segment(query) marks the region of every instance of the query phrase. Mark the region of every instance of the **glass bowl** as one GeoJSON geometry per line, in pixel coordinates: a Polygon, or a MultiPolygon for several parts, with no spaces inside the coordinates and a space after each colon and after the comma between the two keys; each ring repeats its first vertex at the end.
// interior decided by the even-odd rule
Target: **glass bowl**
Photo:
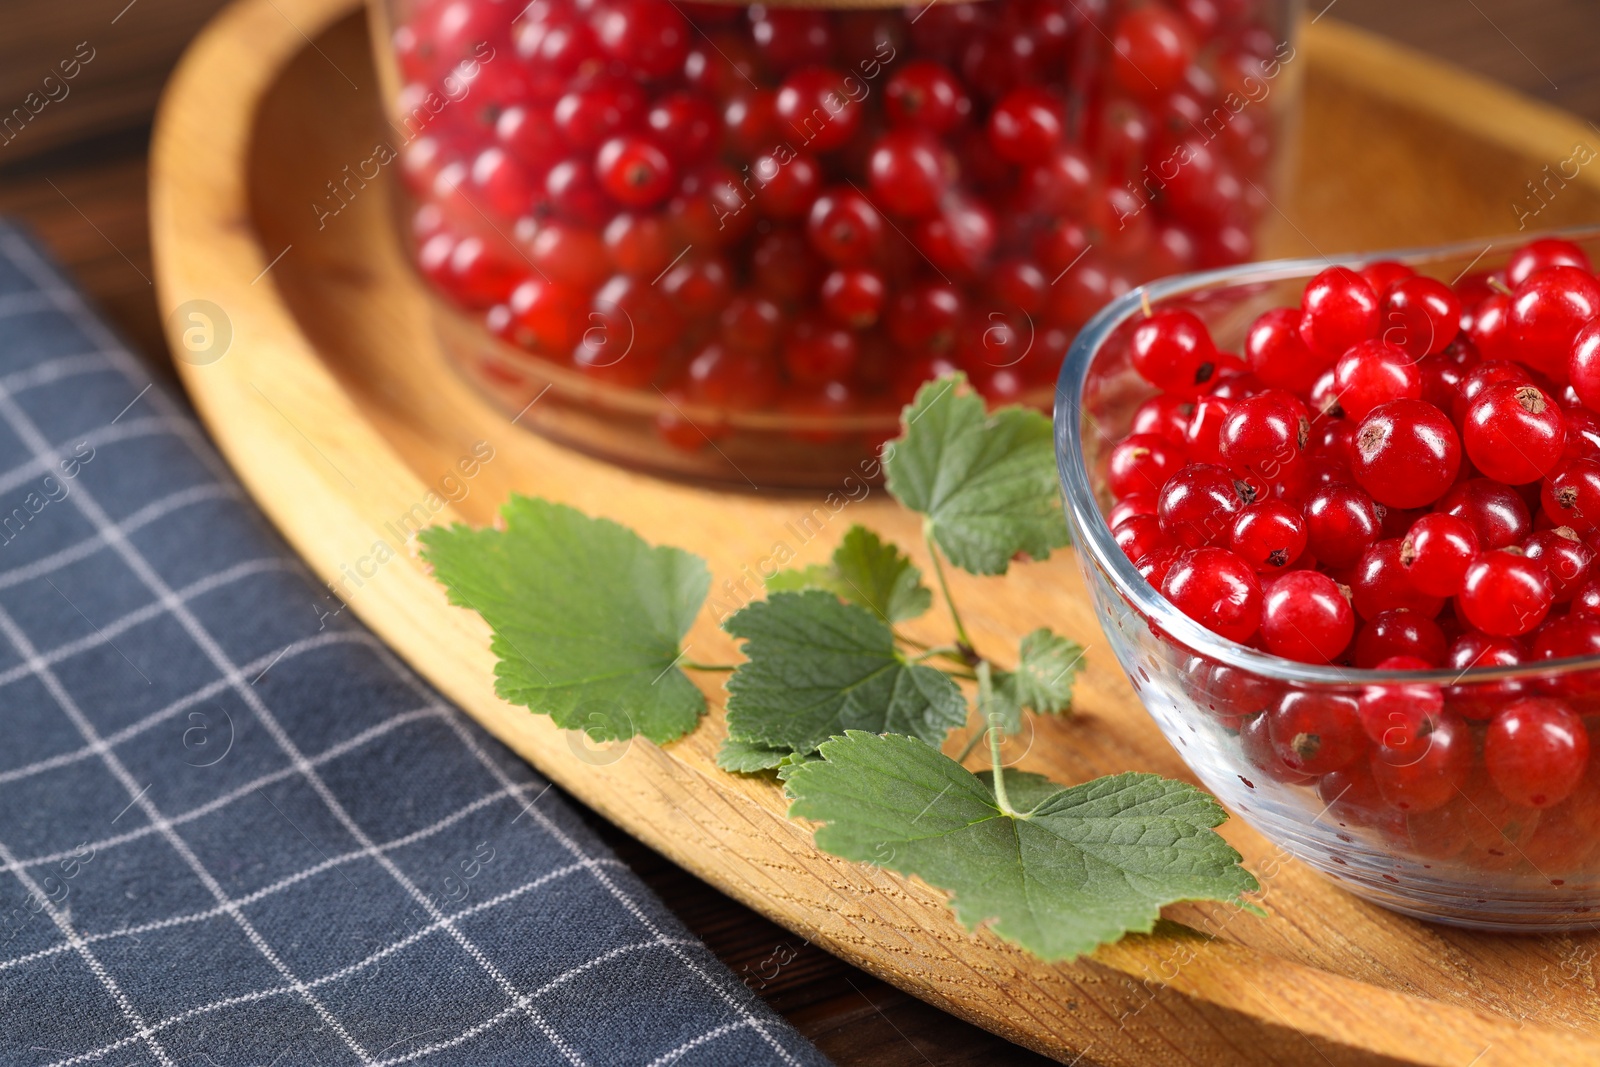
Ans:
{"type": "Polygon", "coordinates": [[[401,226],[450,360],[499,408],[522,424],[618,462],[671,474],[761,488],[833,485],[844,469],[864,469],[921,381],[959,367],[991,400],[1045,405],[1074,332],[1107,301],[1152,277],[1249,259],[1281,160],[1300,67],[1292,41],[1297,0],[1030,0],[897,4],[874,0],[769,4],[611,0],[370,0],[379,69],[395,139],[386,148],[402,187],[401,226]]]}
{"type": "MultiPolygon", "coordinates": [[[[1103,515],[1111,502],[1102,477],[1109,448],[1128,430],[1133,410],[1154,391],[1133,372],[1126,357],[1129,325],[1145,305],[1187,307],[1207,321],[1220,350],[1236,350],[1248,325],[1269,306],[1296,305],[1305,282],[1332,263],[1321,258],[1265,263],[1163,279],[1118,299],[1086,325],[1072,346],[1056,387],[1055,425],[1059,473],[1080,565],[1104,633],[1144,705],[1203,785],[1264,836],[1360,896],[1412,916],[1472,927],[1507,930],[1562,929],[1600,923],[1600,657],[1547,661],[1535,665],[1401,673],[1296,663],[1223,639],[1182,614],[1145,581],[1115,543],[1103,515]],[[1498,795],[1478,757],[1487,720],[1515,698],[1533,695],[1559,696],[1575,708],[1596,740],[1586,778],[1569,798],[1545,809],[1521,807],[1498,795]],[[1402,760],[1373,772],[1375,755],[1361,752],[1342,767],[1309,777],[1283,764],[1267,739],[1264,709],[1295,700],[1313,715],[1348,715],[1349,701],[1383,686],[1403,701],[1443,701],[1445,723],[1402,760]]],[[[1363,256],[1340,261],[1349,267],[1391,258],[1451,284],[1469,272],[1494,268],[1532,233],[1495,241],[1363,256]]],[[[1556,233],[1577,242],[1600,262],[1600,228],[1556,233]]]]}

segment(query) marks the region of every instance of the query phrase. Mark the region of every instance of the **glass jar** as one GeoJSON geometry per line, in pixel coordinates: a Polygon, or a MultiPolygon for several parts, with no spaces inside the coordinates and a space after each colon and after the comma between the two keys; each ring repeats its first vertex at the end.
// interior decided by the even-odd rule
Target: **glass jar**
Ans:
{"type": "Polygon", "coordinates": [[[960,367],[991,400],[1048,405],[1050,385],[1075,332],[1102,304],[1159,275],[1249,260],[1270,191],[1296,72],[1291,0],[995,0],[888,7],[853,0],[831,7],[595,0],[373,0],[404,200],[403,232],[433,301],[444,346],[457,367],[520,423],[623,463],[703,479],[764,487],[830,484],[894,433],[898,411],[924,379],[960,367]]]}
{"type": "MultiPolygon", "coordinates": [[[[1296,663],[1225,640],[1188,618],[1145,581],[1115,542],[1104,518],[1112,503],[1104,472],[1112,445],[1127,433],[1135,407],[1154,393],[1129,365],[1128,336],[1146,306],[1189,308],[1206,321],[1220,349],[1237,351],[1250,324],[1268,308],[1297,305],[1306,282],[1331,264],[1310,259],[1269,263],[1167,279],[1119,299],[1083,328],[1064,366],[1057,386],[1056,431],[1061,482],[1078,556],[1100,623],[1142,702],[1200,781],[1239,816],[1284,850],[1368,899],[1418,917],[1489,929],[1556,929],[1600,924],[1600,669],[1600,657],[1549,660],[1517,666],[1398,672],[1296,663]],[[1496,712],[1529,695],[1557,697],[1574,710],[1597,741],[1585,776],[1567,798],[1547,807],[1527,807],[1500,795],[1483,767],[1483,734],[1496,712]],[[1367,748],[1359,730],[1345,731],[1361,701],[1377,697],[1438,723],[1427,737],[1367,748]],[[1297,769],[1287,765],[1268,734],[1268,710],[1301,725],[1313,755],[1297,769]],[[1356,737],[1359,750],[1327,742],[1335,736],[1356,737]]],[[[1508,253],[1534,234],[1494,242],[1372,256],[1346,265],[1391,258],[1448,283],[1502,266],[1508,253]]],[[[1560,233],[1600,259],[1600,229],[1560,233]]]]}

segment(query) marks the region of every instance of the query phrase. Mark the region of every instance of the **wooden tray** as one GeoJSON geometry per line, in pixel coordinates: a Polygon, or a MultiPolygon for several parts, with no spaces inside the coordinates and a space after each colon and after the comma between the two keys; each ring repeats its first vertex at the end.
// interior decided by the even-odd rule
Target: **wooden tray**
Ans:
{"type": "MultiPolygon", "coordinates": [[[[211,25],[171,81],[153,149],[153,230],[163,313],[193,298],[215,302],[232,322],[232,348],[217,362],[178,366],[211,432],[263,508],[322,577],[341,583],[360,617],[452,699],[579,799],[704,879],[840,956],[959,1016],[1063,1061],[1113,1064],[1398,1063],[1442,1066],[1600,1063],[1599,935],[1509,938],[1428,926],[1360,902],[1291,860],[1235,819],[1223,830],[1266,884],[1266,918],[1210,905],[1173,907],[1156,935],[1132,937],[1068,966],[1045,966],[987,933],[961,930],[937,892],[916,881],[820,855],[807,828],[787,819],[777,785],[717,772],[712,759],[724,732],[719,709],[691,736],[664,749],[642,742],[602,753],[493,696],[487,629],[473,614],[448,607],[442,591],[408,555],[374,566],[371,553],[475,444],[487,439],[496,451],[458,504],[442,506],[431,518],[484,523],[512,490],[546,495],[635,526],[648,540],[685,546],[710,558],[717,596],[785,540],[807,561],[821,560],[852,521],[916,547],[915,521],[878,491],[834,514],[816,496],[726,494],[650,479],[564,450],[508,424],[447,372],[389,224],[388,185],[373,181],[320,230],[314,205],[386,135],[356,0],[242,0],[211,25]],[[806,516],[823,531],[806,541],[806,516]]],[[[1513,229],[1526,186],[1595,135],[1576,120],[1325,20],[1307,30],[1297,57],[1306,90],[1300,176],[1282,200],[1280,253],[1329,252],[1491,235],[1513,229]]],[[[1068,552],[1050,562],[1016,567],[1005,580],[955,578],[976,641],[1001,647],[1046,623],[1090,646],[1074,719],[1041,724],[1022,765],[1070,783],[1128,767],[1184,777],[1188,772],[1140,707],[1099,633],[1068,552]]],[[[1536,220],[1545,227],[1600,217],[1600,168],[1590,168],[1554,196],[1536,220]]],[[[708,610],[688,637],[696,659],[717,661],[736,653],[708,610]]]]}

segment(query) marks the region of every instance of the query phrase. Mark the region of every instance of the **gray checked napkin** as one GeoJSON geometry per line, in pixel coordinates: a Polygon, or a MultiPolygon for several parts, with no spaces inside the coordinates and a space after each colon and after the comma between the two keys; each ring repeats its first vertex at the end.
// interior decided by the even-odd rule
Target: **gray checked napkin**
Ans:
{"type": "Polygon", "coordinates": [[[194,422],[148,377],[23,233],[0,222],[0,1066],[303,1065],[562,1065],[566,1067],[819,1065],[826,1059],[742,986],[593,835],[548,784],[419,680],[351,618],[319,619],[319,588],[249,504],[194,422]]]}

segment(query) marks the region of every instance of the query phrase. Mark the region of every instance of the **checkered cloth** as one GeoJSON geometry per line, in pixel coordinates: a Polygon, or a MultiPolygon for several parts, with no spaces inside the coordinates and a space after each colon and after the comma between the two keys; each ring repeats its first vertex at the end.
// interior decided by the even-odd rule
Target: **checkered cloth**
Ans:
{"type": "Polygon", "coordinates": [[[582,824],[545,782],[417,679],[348,616],[322,619],[323,593],[255,513],[191,419],[162,393],[23,235],[0,223],[0,867],[0,1065],[25,1065],[505,1065],[826,1064],[822,1056],[750,994],[582,824]]]}

